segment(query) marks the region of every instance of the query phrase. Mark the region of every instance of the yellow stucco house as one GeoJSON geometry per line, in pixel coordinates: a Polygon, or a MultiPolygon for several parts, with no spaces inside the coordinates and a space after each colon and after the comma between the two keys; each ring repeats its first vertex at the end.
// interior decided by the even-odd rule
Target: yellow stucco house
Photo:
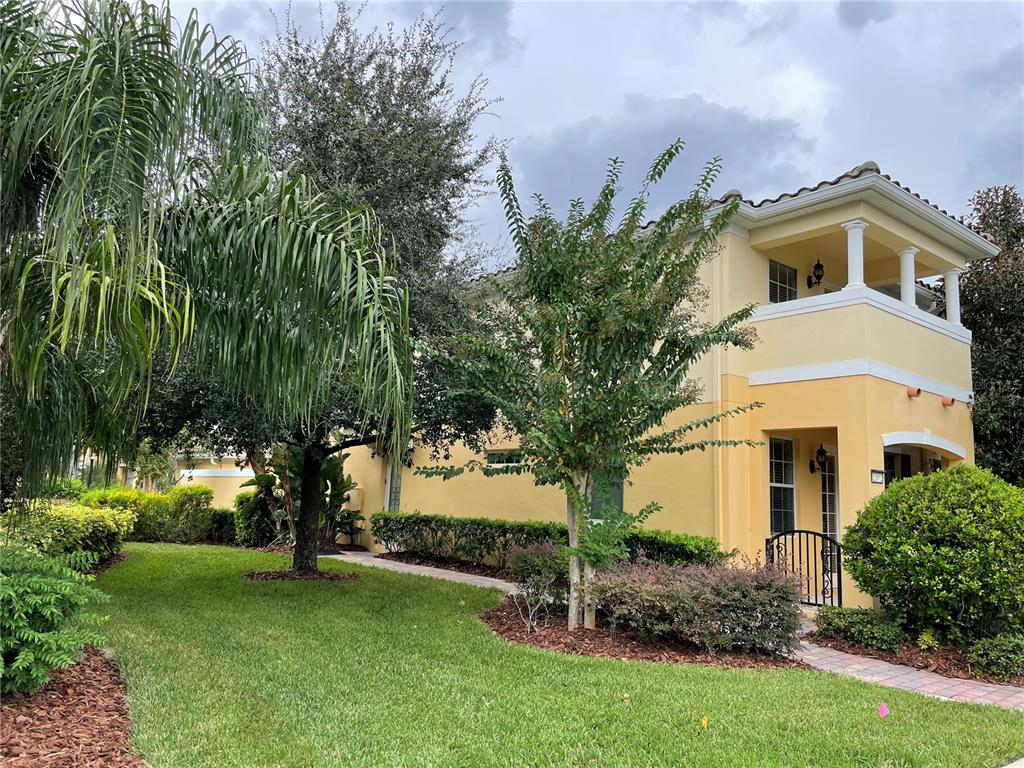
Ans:
{"type": "MultiPolygon", "coordinates": [[[[834,179],[756,203],[745,199],[721,241],[720,255],[703,267],[702,279],[710,292],[707,313],[715,320],[750,303],[758,305],[752,321],[760,340],[753,350],[716,350],[701,360],[693,374],[702,380],[705,402],[672,420],[682,424],[702,411],[713,412],[760,400],[764,407],[714,426],[714,438],[759,440],[759,447],[729,448],[658,458],[632,473],[622,492],[625,510],[633,510],[654,499],[662,506],[648,526],[714,537],[752,557],[781,552],[805,574],[810,603],[870,604],[842,570],[838,541],[861,507],[893,479],[973,460],[971,334],[959,321],[958,273],[968,261],[994,256],[998,249],[991,242],[886,175],[869,161],[834,179]],[[945,318],[936,313],[936,293],[922,279],[945,276],[945,318]]],[[[535,487],[528,476],[485,477],[476,472],[447,481],[415,475],[410,467],[385,465],[367,449],[355,449],[347,465],[361,489],[352,502],[368,515],[380,510],[527,519],[564,520],[564,498],[557,488],[535,487]]],[[[515,461],[514,444],[500,444],[484,457],[491,463],[515,461]]],[[[429,462],[428,450],[416,450],[413,465],[429,462]]],[[[472,458],[466,449],[454,451],[452,464],[472,458]]],[[[732,190],[721,202],[740,194],[732,190]]]]}

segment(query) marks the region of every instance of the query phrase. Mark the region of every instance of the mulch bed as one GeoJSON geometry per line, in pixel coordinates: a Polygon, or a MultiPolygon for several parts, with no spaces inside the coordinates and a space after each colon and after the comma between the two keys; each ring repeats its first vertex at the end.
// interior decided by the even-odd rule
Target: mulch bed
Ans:
{"type": "Polygon", "coordinates": [[[931,672],[951,678],[975,680],[996,684],[1024,687],[1024,676],[1002,679],[976,672],[972,667],[964,649],[954,646],[942,646],[932,651],[923,651],[915,644],[907,644],[895,652],[857,645],[841,639],[823,637],[815,633],[810,633],[806,638],[817,645],[857,655],[864,656],[931,672]]]}
{"type": "Polygon", "coordinates": [[[510,578],[510,574],[496,567],[484,564],[472,563],[452,558],[432,557],[432,556],[409,552],[385,552],[378,554],[378,559],[386,559],[416,565],[435,567],[473,575],[504,579],[510,578]]]}
{"type": "Polygon", "coordinates": [[[145,763],[129,747],[131,726],[119,673],[115,665],[94,648],[87,648],[85,659],[68,669],[54,671],[49,683],[31,696],[18,695],[4,697],[0,714],[0,763],[7,768],[145,768],[145,763]]]}
{"type": "Polygon", "coordinates": [[[322,571],[307,572],[288,570],[278,570],[274,571],[254,571],[246,574],[245,578],[250,581],[351,581],[359,578],[359,574],[348,572],[322,571]]]}
{"type": "MultiPolygon", "coordinates": [[[[366,547],[361,545],[341,544],[334,545],[325,545],[320,548],[318,552],[319,555],[337,554],[341,552],[352,551],[369,551],[366,547]]],[[[292,555],[294,551],[292,544],[278,544],[256,548],[257,551],[278,554],[292,555]]]]}
{"type": "Polygon", "coordinates": [[[480,615],[482,619],[498,636],[511,642],[578,655],[634,661],[651,661],[669,663],[695,663],[724,667],[759,669],[811,668],[802,662],[759,655],[728,653],[709,654],[694,647],[667,641],[648,641],[635,632],[619,629],[613,634],[609,627],[600,625],[595,630],[577,630],[570,633],[566,628],[566,614],[551,613],[547,626],[529,634],[511,595],[494,608],[480,615]]]}
{"type": "Polygon", "coordinates": [[[123,552],[119,552],[111,557],[98,562],[85,572],[90,575],[96,576],[101,574],[110,568],[122,562],[127,558],[127,554],[123,552]]]}

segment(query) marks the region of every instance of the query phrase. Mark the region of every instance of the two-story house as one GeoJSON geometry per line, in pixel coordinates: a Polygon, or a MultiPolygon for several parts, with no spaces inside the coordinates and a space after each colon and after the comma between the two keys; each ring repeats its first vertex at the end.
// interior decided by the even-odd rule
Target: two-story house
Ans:
{"type": "MultiPolygon", "coordinates": [[[[714,426],[715,437],[757,439],[759,446],[659,457],[632,473],[621,494],[627,511],[655,499],[663,509],[648,521],[648,526],[710,536],[752,557],[781,552],[804,574],[810,602],[860,604],[870,602],[841,571],[839,541],[864,504],[894,479],[973,459],[970,332],[959,321],[958,274],[969,260],[994,256],[998,249],[985,238],[879,171],[870,161],[837,178],[757,203],[745,199],[721,241],[720,255],[703,268],[702,278],[710,293],[708,311],[713,319],[753,302],[758,305],[752,320],[760,340],[752,350],[714,350],[694,370],[704,386],[704,403],[677,417],[681,424],[701,410],[712,412],[757,400],[763,407],[714,426]],[[927,281],[944,277],[944,317],[936,311],[937,296],[927,281]]],[[[485,477],[476,472],[447,481],[415,475],[410,467],[386,467],[367,450],[357,449],[348,464],[362,491],[358,501],[366,514],[380,509],[523,519],[564,519],[564,498],[557,488],[536,487],[528,476],[485,477]]],[[[485,457],[491,463],[515,461],[515,445],[497,445],[485,457]]],[[[430,462],[426,450],[412,456],[414,465],[430,462]]],[[[468,450],[455,450],[454,464],[471,458],[468,450]]]]}

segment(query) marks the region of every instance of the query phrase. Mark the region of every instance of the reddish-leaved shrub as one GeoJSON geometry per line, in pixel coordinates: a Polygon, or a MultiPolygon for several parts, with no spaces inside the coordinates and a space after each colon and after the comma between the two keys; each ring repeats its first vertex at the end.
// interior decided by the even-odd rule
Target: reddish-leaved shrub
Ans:
{"type": "Polygon", "coordinates": [[[687,642],[709,651],[738,650],[786,656],[798,647],[800,587],[796,577],[777,568],[754,563],[729,566],[673,566],[661,564],[624,564],[600,573],[592,580],[591,588],[598,603],[609,615],[614,624],[629,626],[651,636],[669,637],[687,642]]]}

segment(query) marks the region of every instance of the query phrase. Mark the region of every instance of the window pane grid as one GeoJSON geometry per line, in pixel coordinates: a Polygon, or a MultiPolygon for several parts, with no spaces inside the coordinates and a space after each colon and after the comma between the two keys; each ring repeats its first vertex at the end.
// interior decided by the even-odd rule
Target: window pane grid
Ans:
{"type": "Polygon", "coordinates": [[[769,260],[769,303],[780,303],[797,299],[797,270],[774,260],[769,260]]]}
{"type": "Polygon", "coordinates": [[[772,534],[795,529],[795,479],[792,441],[779,438],[770,438],[769,444],[770,518],[772,534]]]}

